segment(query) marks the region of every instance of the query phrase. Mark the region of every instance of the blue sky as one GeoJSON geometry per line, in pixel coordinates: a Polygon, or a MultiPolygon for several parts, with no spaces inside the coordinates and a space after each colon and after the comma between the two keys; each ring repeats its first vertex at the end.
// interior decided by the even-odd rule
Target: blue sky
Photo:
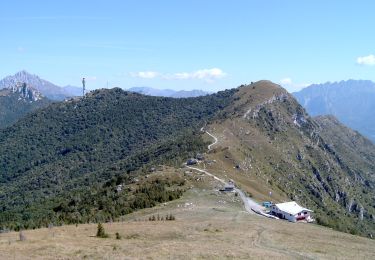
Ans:
{"type": "Polygon", "coordinates": [[[262,79],[268,79],[282,84],[290,91],[303,87],[307,84],[350,79],[366,79],[375,80],[375,36],[374,32],[375,18],[375,1],[339,1],[257,0],[216,1],[210,0],[182,0],[86,1],[82,0],[46,1],[39,0],[27,1],[12,0],[2,2],[0,22],[0,55],[2,63],[0,70],[1,78],[24,69],[59,85],[79,85],[83,76],[88,77],[88,88],[111,87],[149,86],[159,88],[217,90],[235,87],[241,84],[262,79]]]}

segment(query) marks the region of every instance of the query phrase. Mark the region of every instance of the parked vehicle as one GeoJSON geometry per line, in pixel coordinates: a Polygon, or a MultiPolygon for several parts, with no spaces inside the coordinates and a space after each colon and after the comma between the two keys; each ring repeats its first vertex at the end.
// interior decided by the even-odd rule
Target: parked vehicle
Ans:
{"type": "Polygon", "coordinates": [[[269,208],[274,204],[270,201],[266,201],[262,203],[262,207],[263,206],[267,208],[269,208]]]}

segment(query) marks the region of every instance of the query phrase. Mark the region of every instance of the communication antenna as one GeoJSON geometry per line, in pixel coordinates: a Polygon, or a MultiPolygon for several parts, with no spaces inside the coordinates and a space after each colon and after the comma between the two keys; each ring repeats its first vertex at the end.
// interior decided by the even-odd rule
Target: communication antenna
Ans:
{"type": "Polygon", "coordinates": [[[85,90],[86,82],[84,77],[82,80],[82,87],[83,85],[82,93],[83,98],[85,94],[85,90]]]}

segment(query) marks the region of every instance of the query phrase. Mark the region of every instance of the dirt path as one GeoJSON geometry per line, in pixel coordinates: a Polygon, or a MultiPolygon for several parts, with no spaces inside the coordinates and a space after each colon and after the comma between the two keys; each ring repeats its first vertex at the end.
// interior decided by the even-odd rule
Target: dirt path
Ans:
{"type": "MultiPolygon", "coordinates": [[[[244,206],[247,212],[253,214],[256,208],[257,209],[261,206],[256,203],[256,202],[247,197],[246,196],[240,189],[236,188],[235,189],[235,190],[239,195],[244,204],[244,206]]],[[[186,166],[187,168],[201,172],[209,176],[214,178],[216,180],[225,185],[227,184],[223,179],[219,178],[211,173],[208,172],[208,171],[198,168],[190,166],[186,166]]]]}
{"type": "MultiPolygon", "coordinates": [[[[264,216],[268,216],[269,215],[263,213],[263,209],[262,206],[250,198],[246,196],[244,192],[238,188],[235,188],[235,190],[239,195],[244,204],[245,210],[249,213],[254,214],[254,212],[264,216]]],[[[228,183],[224,180],[205,170],[203,170],[199,168],[190,166],[186,166],[187,168],[201,172],[209,176],[214,178],[216,180],[225,185],[228,183]]],[[[205,131],[207,134],[211,136],[214,140],[214,142],[208,146],[209,151],[213,145],[217,144],[218,140],[218,138],[212,134],[207,131],[205,131]]],[[[200,131],[204,131],[202,127],[200,131]]]]}
{"type": "Polygon", "coordinates": [[[214,175],[204,170],[194,167],[190,166],[185,166],[188,168],[204,173],[209,176],[214,178],[216,180],[220,182],[225,185],[227,183],[222,179],[221,179],[214,175]]]}
{"type": "Polygon", "coordinates": [[[212,144],[208,145],[208,150],[211,150],[212,146],[216,144],[217,144],[218,140],[219,139],[207,131],[206,132],[207,134],[211,136],[214,140],[214,142],[212,144]]]}

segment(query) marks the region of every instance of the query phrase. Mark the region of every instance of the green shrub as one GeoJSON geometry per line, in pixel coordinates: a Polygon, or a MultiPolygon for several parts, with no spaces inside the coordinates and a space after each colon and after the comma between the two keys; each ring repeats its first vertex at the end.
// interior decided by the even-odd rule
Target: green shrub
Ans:
{"type": "Polygon", "coordinates": [[[105,230],[102,224],[100,223],[98,223],[97,232],[96,236],[102,238],[107,238],[108,236],[109,235],[105,233],[105,230]]]}

